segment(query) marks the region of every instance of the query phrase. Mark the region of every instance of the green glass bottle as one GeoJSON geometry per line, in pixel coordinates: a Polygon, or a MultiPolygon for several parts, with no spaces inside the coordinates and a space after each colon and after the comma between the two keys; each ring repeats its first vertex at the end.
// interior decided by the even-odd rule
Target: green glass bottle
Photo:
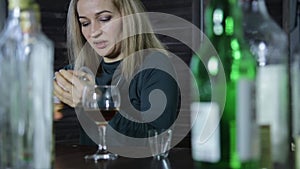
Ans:
{"type": "Polygon", "coordinates": [[[48,169],[52,168],[51,159],[53,148],[52,134],[53,118],[52,95],[53,63],[54,45],[41,31],[39,6],[32,0],[9,0],[9,15],[5,26],[0,38],[0,78],[2,82],[0,89],[0,113],[1,117],[0,124],[1,129],[0,136],[1,139],[0,144],[0,168],[39,168],[48,169]]]}
{"type": "Polygon", "coordinates": [[[194,99],[197,102],[192,104],[192,113],[198,112],[198,117],[192,130],[192,146],[193,158],[195,162],[195,168],[206,169],[212,168],[215,169],[254,169],[258,168],[259,160],[259,142],[257,126],[255,120],[255,92],[256,62],[243,38],[242,17],[242,12],[238,5],[238,0],[211,0],[206,8],[205,15],[205,31],[208,38],[215,49],[218,55],[214,55],[209,46],[209,42],[202,43],[199,52],[193,56],[190,65],[192,71],[195,77],[200,97],[200,100],[194,99]],[[211,125],[211,120],[214,125],[217,119],[216,115],[219,119],[219,127],[213,127],[214,131],[207,135],[207,139],[203,138],[200,142],[196,137],[199,131],[210,127],[197,128],[197,124],[211,125]],[[223,100],[213,95],[211,85],[214,84],[217,91],[225,87],[226,91],[225,104],[221,102],[223,100]],[[224,70],[226,80],[225,84],[219,82],[218,75],[224,70]],[[210,118],[198,118],[208,116],[204,114],[209,114],[210,118]],[[195,105],[200,101],[199,106],[195,105]],[[198,106],[199,110],[196,110],[198,106]]]}

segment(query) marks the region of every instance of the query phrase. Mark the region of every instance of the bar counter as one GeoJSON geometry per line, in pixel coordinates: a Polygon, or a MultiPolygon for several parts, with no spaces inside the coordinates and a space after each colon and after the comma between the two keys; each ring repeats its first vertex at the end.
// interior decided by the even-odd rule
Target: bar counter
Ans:
{"type": "Polygon", "coordinates": [[[88,154],[92,154],[96,151],[97,147],[93,146],[71,145],[56,145],[55,152],[55,158],[54,169],[193,169],[193,161],[191,155],[191,148],[175,148],[177,147],[171,149],[168,157],[164,160],[156,160],[151,157],[145,158],[130,158],[119,156],[119,159],[106,161],[101,160],[95,163],[94,161],[86,161],[83,157],[88,154]]]}

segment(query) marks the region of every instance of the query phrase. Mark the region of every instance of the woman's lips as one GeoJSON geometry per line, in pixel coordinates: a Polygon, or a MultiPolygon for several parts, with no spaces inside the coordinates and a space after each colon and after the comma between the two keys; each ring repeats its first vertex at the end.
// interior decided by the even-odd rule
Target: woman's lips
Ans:
{"type": "Polygon", "coordinates": [[[103,49],[107,47],[108,43],[107,41],[101,41],[97,42],[94,42],[95,47],[99,49],[103,49]]]}

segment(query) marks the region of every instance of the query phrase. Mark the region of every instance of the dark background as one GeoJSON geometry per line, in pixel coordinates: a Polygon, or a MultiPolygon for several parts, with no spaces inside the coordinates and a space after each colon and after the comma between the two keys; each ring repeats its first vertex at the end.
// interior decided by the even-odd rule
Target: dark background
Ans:
{"type": "MultiPolygon", "coordinates": [[[[55,71],[61,68],[68,63],[66,45],[66,16],[69,0],[37,0],[41,8],[42,20],[42,31],[55,43],[55,58],[54,67],[55,71]]],[[[299,15],[297,9],[297,0],[266,0],[267,5],[269,12],[272,17],[285,31],[289,35],[290,45],[289,43],[291,55],[294,49],[298,45],[299,47],[299,15]]],[[[202,1],[200,0],[142,0],[147,10],[147,11],[160,12],[176,15],[189,21],[200,27],[201,23],[201,9],[200,5],[202,1]]],[[[79,124],[74,113],[70,113],[62,120],[54,123],[56,135],[56,142],[61,143],[74,144],[78,143],[79,132],[78,134],[79,124]]],[[[170,51],[178,56],[187,64],[188,64],[193,53],[189,48],[178,41],[168,37],[163,36],[159,36],[162,42],[168,47],[170,51]]],[[[190,146],[190,137],[189,135],[177,146],[190,146]]],[[[166,29],[176,30],[181,28],[170,27],[166,29]]],[[[208,0],[203,0],[204,7],[208,0]]]]}

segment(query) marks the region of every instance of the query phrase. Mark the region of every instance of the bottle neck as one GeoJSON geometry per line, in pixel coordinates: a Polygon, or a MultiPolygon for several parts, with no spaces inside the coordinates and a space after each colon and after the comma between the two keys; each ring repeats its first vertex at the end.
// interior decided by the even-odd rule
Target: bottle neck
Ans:
{"type": "Polygon", "coordinates": [[[32,10],[25,10],[27,11],[22,11],[21,14],[20,19],[22,20],[20,20],[22,31],[23,33],[30,34],[34,32],[36,32],[40,30],[40,25],[38,21],[37,20],[37,16],[36,12],[35,12],[32,10]]]}
{"type": "Polygon", "coordinates": [[[16,24],[17,23],[20,25],[22,32],[26,34],[31,34],[29,33],[40,31],[40,27],[39,18],[38,19],[39,14],[35,11],[31,9],[21,10],[21,8],[17,7],[10,9],[8,17],[8,20],[12,22],[12,24],[16,24]]]}

